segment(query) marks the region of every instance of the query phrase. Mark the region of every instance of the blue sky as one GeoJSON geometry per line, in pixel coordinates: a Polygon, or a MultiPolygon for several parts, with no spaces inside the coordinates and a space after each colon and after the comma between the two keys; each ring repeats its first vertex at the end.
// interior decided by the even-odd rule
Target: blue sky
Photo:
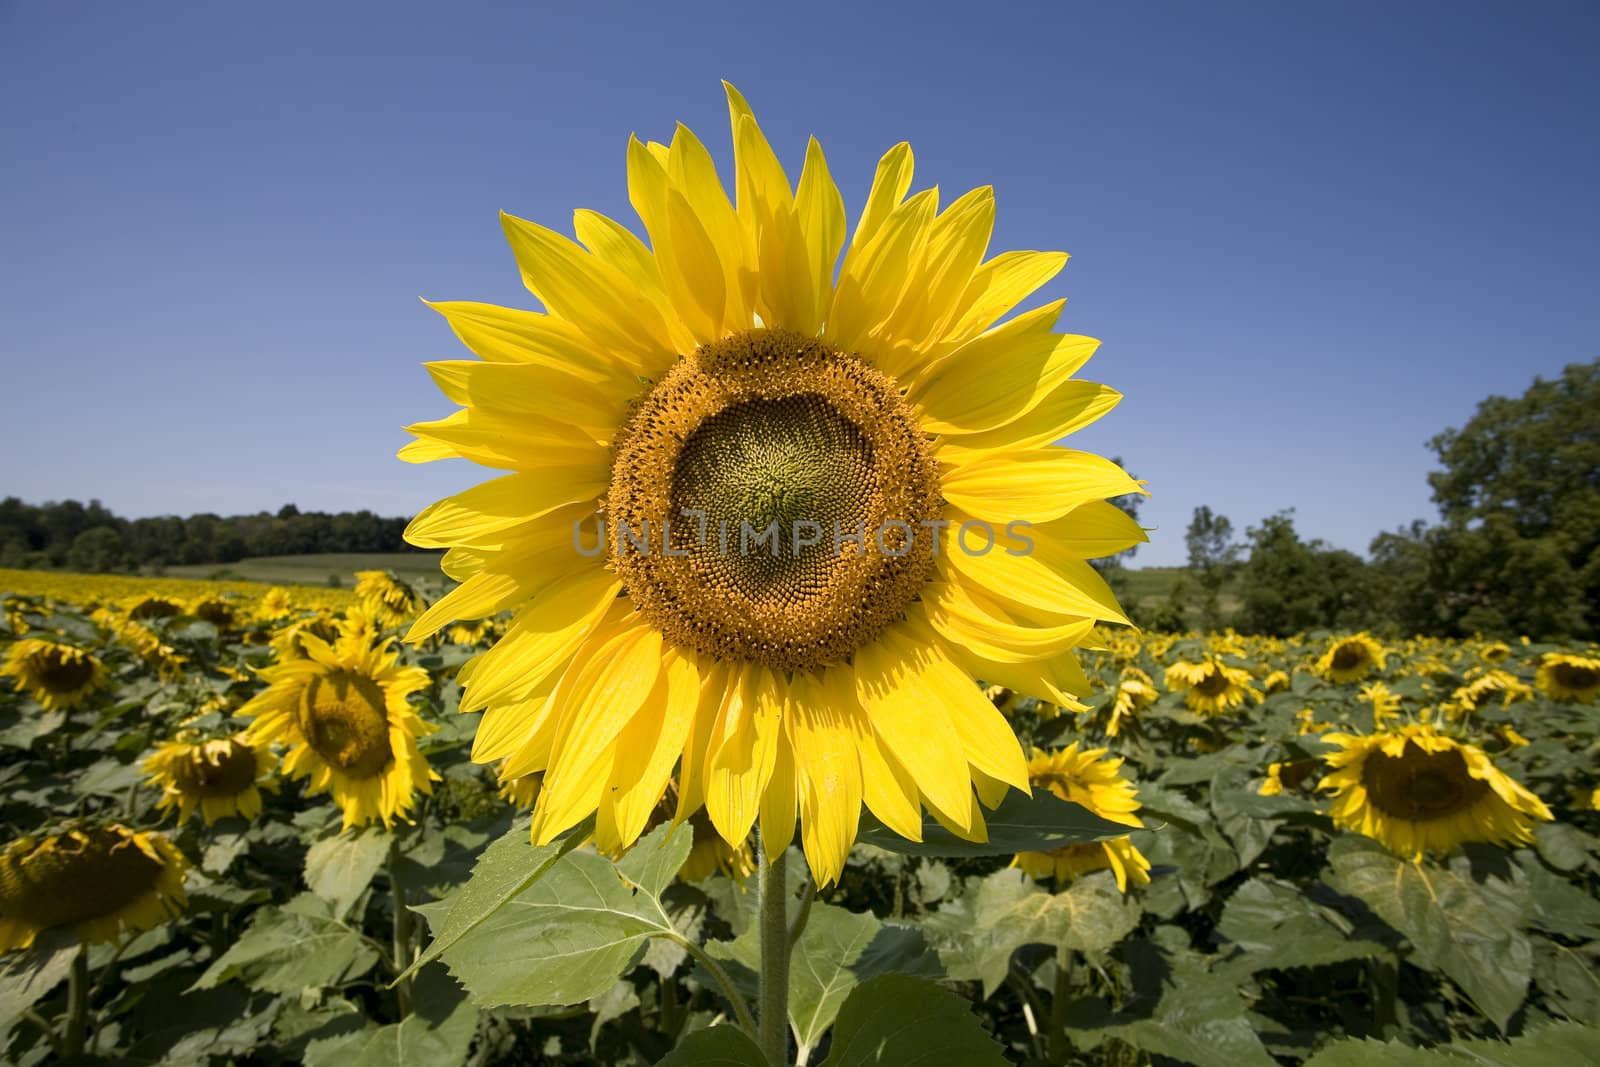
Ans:
{"type": "Polygon", "coordinates": [[[1376,532],[1434,512],[1426,485],[1430,435],[1467,419],[1478,401],[1600,354],[1600,137],[1600,8],[1590,3],[910,4],[110,4],[29,2],[0,5],[0,351],[7,446],[0,491],[32,500],[97,497],[123,515],[311,507],[408,513],[482,478],[464,462],[412,467],[392,459],[404,424],[448,413],[419,363],[465,354],[419,296],[531,306],[496,222],[501,209],[570,231],[570,210],[587,206],[628,221],[623,154],[629,132],[664,141],[680,119],[729,159],[723,76],[740,85],[793,175],[810,133],[821,139],[853,220],[881,152],[903,138],[917,151],[916,188],[938,183],[946,197],[993,183],[1000,207],[993,248],[1064,248],[1074,258],[1042,296],[1069,298],[1062,328],[1104,339],[1085,375],[1124,391],[1126,401],[1078,443],[1122,458],[1154,493],[1142,517],[1158,527],[1139,562],[1179,562],[1191,509],[1205,503],[1243,527],[1292,506],[1302,533],[1360,551],[1376,532]]]}

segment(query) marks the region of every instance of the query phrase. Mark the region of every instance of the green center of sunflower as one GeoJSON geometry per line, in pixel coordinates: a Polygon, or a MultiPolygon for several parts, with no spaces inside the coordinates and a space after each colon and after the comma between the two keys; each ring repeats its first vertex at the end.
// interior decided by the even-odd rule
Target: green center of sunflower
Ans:
{"type": "Polygon", "coordinates": [[[335,672],[313,676],[303,693],[298,710],[299,725],[306,742],[328,763],[352,778],[368,778],[382,773],[393,759],[383,690],[371,679],[344,671],[335,672]]]}
{"type": "Polygon", "coordinates": [[[1472,776],[1462,754],[1455,749],[1429,753],[1409,740],[1399,758],[1375,751],[1366,758],[1363,780],[1373,805],[1389,816],[1410,821],[1425,821],[1446,817],[1467,809],[1490,790],[1488,783],[1472,776]]]}
{"type": "Polygon", "coordinates": [[[933,570],[934,527],[943,507],[934,460],[918,421],[892,380],[852,357],[788,330],[751,330],[704,347],[679,361],[641,402],[618,438],[605,504],[610,560],[635,603],[670,642],[714,657],[796,671],[841,662],[897,618],[933,570]]]}
{"type": "Polygon", "coordinates": [[[74,650],[53,648],[43,655],[37,671],[40,686],[51,693],[60,694],[74,693],[91,682],[94,676],[94,662],[90,657],[74,650]]]}
{"type": "Polygon", "coordinates": [[[131,832],[118,827],[99,827],[44,839],[38,844],[19,842],[0,855],[0,917],[18,920],[38,930],[110,916],[154,887],[163,865],[140,849],[131,832]]]}

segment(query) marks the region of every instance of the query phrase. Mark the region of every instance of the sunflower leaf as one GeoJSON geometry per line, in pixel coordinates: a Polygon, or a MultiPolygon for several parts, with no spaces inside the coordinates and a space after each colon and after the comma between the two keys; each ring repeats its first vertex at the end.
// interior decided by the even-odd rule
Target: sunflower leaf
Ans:
{"type": "MultiPolygon", "coordinates": [[[[604,994],[630,969],[652,937],[681,937],[659,897],[641,887],[659,885],[658,871],[680,868],[692,845],[690,833],[671,834],[665,824],[640,840],[621,865],[590,852],[571,851],[554,859],[539,877],[497,902],[491,912],[472,923],[441,952],[441,958],[481,1007],[575,1005],[604,994]],[[635,877],[624,877],[624,867],[635,877]]],[[[431,919],[445,909],[441,904],[422,910],[431,919]]],[[[453,904],[446,913],[447,924],[457,913],[453,904]]]]}
{"type": "Polygon", "coordinates": [[[587,821],[550,844],[536,847],[529,844],[529,817],[522,817],[515,821],[508,832],[489,845],[473,869],[471,878],[445,901],[413,908],[425,916],[435,937],[423,953],[399,978],[413,975],[429,962],[433,961],[543,877],[560,859],[587,839],[590,825],[587,821]]]}
{"type": "Polygon", "coordinates": [[[868,980],[855,989],[840,1008],[829,1055],[820,1067],[853,1067],[870,1064],[879,1067],[901,1067],[929,1063],[957,1063],[973,1067],[1002,1066],[1007,1063],[1000,1048],[972,1014],[968,1001],[934,983],[900,974],[884,974],[868,980]]]}
{"type": "Polygon", "coordinates": [[[308,850],[305,860],[304,879],[312,892],[333,904],[337,916],[344,917],[366,889],[388,855],[391,845],[391,834],[378,831],[368,831],[355,834],[341,834],[318,841],[308,850]]]}
{"type": "Polygon", "coordinates": [[[1046,790],[1035,790],[1030,798],[1013,789],[993,812],[984,813],[988,834],[987,842],[971,842],[958,837],[928,815],[924,819],[921,842],[913,842],[892,831],[865,811],[862,816],[857,839],[888,851],[915,856],[966,858],[1009,855],[1021,851],[1044,851],[1072,844],[1126,836],[1131,827],[1106,820],[1080,805],[1059,799],[1046,790]]]}
{"type": "Polygon", "coordinates": [[[768,1062],[757,1045],[741,1030],[731,1025],[719,1025],[689,1034],[670,1052],[656,1063],[656,1067],[704,1067],[709,1064],[718,1067],[769,1067],[768,1062]]]}

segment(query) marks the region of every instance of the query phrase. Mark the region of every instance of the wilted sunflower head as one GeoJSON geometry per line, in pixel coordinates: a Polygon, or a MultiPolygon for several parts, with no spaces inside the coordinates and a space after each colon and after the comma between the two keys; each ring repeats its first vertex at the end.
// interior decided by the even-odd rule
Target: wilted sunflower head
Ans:
{"type": "Polygon", "coordinates": [[[1503,708],[1517,701],[1531,699],[1534,690],[1509,672],[1499,669],[1489,669],[1477,674],[1453,693],[1449,709],[1453,718],[1476,710],[1498,697],[1503,708]]]}
{"type": "Polygon", "coordinates": [[[1600,657],[1561,653],[1554,653],[1544,656],[1536,675],[1536,683],[1552,700],[1591,703],[1600,689],[1600,657]]]}
{"type": "MultiPolygon", "coordinates": [[[[1035,749],[1028,765],[1030,783],[1064,800],[1081,805],[1107,820],[1138,828],[1144,825],[1135,813],[1140,807],[1133,782],[1119,775],[1122,758],[1107,758],[1107,748],[1080,751],[1077,741],[1053,753],[1035,749]]],[[[1109,840],[1068,845],[1051,851],[1018,853],[1012,863],[1036,879],[1051,878],[1064,882],[1095,870],[1112,869],[1120,889],[1126,891],[1128,884],[1148,885],[1150,864],[1126,836],[1109,840]]]]}
{"type": "Polygon", "coordinates": [[[116,940],[123,929],[143,930],[161,923],[187,903],[182,883],[187,864],[180,852],[162,834],[134,831],[115,823],[79,825],[61,834],[41,838],[24,837],[11,842],[0,854],[0,951],[29,946],[40,931],[71,925],[80,939],[90,943],[116,940]]]}
{"type": "Polygon", "coordinates": [[[688,818],[693,835],[692,849],[676,876],[683,882],[700,882],[719,872],[737,881],[747,878],[756,870],[755,855],[748,841],[732,846],[723,839],[702,810],[688,818]]]}
{"type": "Polygon", "coordinates": [[[184,605],[178,601],[168,597],[153,594],[137,598],[129,604],[126,614],[129,619],[140,622],[144,622],[161,619],[175,617],[184,613],[184,605]]]}
{"type": "Polygon", "coordinates": [[[430,683],[423,668],[401,666],[389,640],[373,643],[356,634],[344,634],[332,646],[306,632],[300,638],[307,658],[282,662],[261,672],[269,686],[235,713],[254,720],[238,739],[257,749],[278,741],[290,746],[282,767],[290,778],[308,777],[311,792],[329,791],[343,812],[345,828],[380,820],[387,826],[410,811],[417,791],[432,793],[431,781],[438,779],[417,747],[417,738],[438,729],[420,718],[410,704],[410,696],[430,683]]]}
{"type": "Polygon", "coordinates": [[[1362,680],[1376,670],[1382,670],[1386,661],[1387,652],[1380,643],[1365,633],[1355,635],[1334,640],[1316,664],[1316,670],[1326,679],[1337,684],[1344,684],[1362,680]]]}
{"type": "Polygon", "coordinates": [[[414,588],[387,571],[369,570],[356,573],[357,582],[354,591],[363,610],[383,629],[411,623],[426,606],[424,599],[414,588]]]}
{"type": "Polygon", "coordinates": [[[1286,671],[1277,668],[1266,675],[1262,682],[1262,691],[1265,696],[1270,696],[1276,693],[1286,691],[1290,688],[1291,678],[1286,671]]]}
{"type": "Polygon", "coordinates": [[[669,145],[629,141],[627,185],[649,243],[594,211],[575,214],[576,240],[508,215],[502,223],[540,314],[465,302],[433,305],[478,358],[428,365],[458,412],[414,426],[402,459],[466,458],[507,474],[425,509],[406,530],[412,544],[447,550],[441,567],[461,585],[420,616],[407,638],[423,641],[455,619],[517,612],[504,638],[460,670],[464,710],[485,709],[473,758],[546,773],[532,828],[541,844],[595,812],[599,845],[613,853],[635,841],[676,770],[680,820],[702,808],[725,842],[743,843],[758,819],[770,855],[788,846],[796,829],[819,881],[838,877],[864,804],[897,833],[920,837],[924,806],[960,834],[983,836],[982,807],[1027,784],[1021,746],[974,678],[1056,705],[1073,706],[1088,684],[1071,654],[1100,622],[1128,621],[1087,561],[1145,540],[1142,529],[1107,499],[1144,490],[1114,463],[1052,443],[1105,414],[1119,395],[1072,377],[1098,342],[1053,331],[1061,306],[1011,313],[1065,263],[1058,253],[1019,252],[985,259],[994,219],[993,189],[979,188],[940,209],[937,189],[911,194],[912,154],[903,143],[884,156],[853,234],[820,147],[811,141],[798,183],[792,185],[741,94],[728,86],[735,173],[726,190],[704,145],[681,125],[669,145]]]}
{"type": "Polygon", "coordinates": [[[340,635],[340,626],[332,616],[323,611],[315,615],[293,621],[277,630],[270,639],[271,646],[280,661],[307,658],[303,637],[308,634],[328,644],[337,641],[340,635]]]}
{"type": "Polygon", "coordinates": [[[213,594],[205,594],[194,599],[189,606],[188,614],[213,624],[220,630],[226,630],[234,626],[239,613],[234,603],[222,596],[213,594]]]}
{"type": "Polygon", "coordinates": [[[1203,715],[1220,715],[1244,704],[1247,699],[1257,697],[1258,693],[1250,684],[1252,679],[1248,670],[1232,666],[1215,656],[1208,656],[1199,661],[1181,661],[1170,666],[1165,673],[1165,683],[1169,690],[1185,692],[1185,703],[1189,709],[1203,715]]]}
{"type": "Polygon", "coordinates": [[[253,747],[234,737],[212,740],[180,738],[162,744],[144,762],[143,766],[153,785],[163,790],[158,806],[163,810],[178,809],[180,823],[185,822],[198,809],[207,825],[233,814],[252,820],[261,812],[261,797],[257,784],[270,775],[274,762],[269,749],[253,747]]]}
{"type": "Polygon", "coordinates": [[[1510,657],[1512,650],[1506,643],[1497,641],[1486,645],[1479,649],[1479,656],[1488,663],[1496,665],[1502,663],[1510,657]]]}
{"type": "Polygon", "coordinates": [[[1470,841],[1521,846],[1532,842],[1532,819],[1550,820],[1554,816],[1539,798],[1495,767],[1485,751],[1445,736],[1429,724],[1414,724],[1365,736],[1334,733],[1324,735],[1324,740],[1338,747],[1322,757],[1332,770],[1323,777],[1318,789],[1335,793],[1330,814],[1337,826],[1377,839],[1394,852],[1411,859],[1429,851],[1442,854],[1470,841]]]}
{"type": "Polygon", "coordinates": [[[0,676],[9,676],[17,689],[25,691],[47,710],[65,710],[79,705],[105,684],[107,669],[92,652],[60,641],[35,638],[24,638],[13,643],[7,652],[5,663],[0,666],[0,676]]]}

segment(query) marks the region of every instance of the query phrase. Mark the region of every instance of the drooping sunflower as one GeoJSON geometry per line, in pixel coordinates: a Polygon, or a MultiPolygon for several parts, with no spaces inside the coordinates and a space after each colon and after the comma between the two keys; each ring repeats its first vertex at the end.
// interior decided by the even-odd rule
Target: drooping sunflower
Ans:
{"type": "Polygon", "coordinates": [[[1277,669],[1267,674],[1263,679],[1261,688],[1264,696],[1270,696],[1279,692],[1287,691],[1291,685],[1290,675],[1285,670],[1277,669]]]}
{"type": "Polygon", "coordinates": [[[307,654],[303,640],[304,635],[309,634],[326,643],[335,643],[341,635],[340,622],[328,613],[320,613],[293,621],[277,630],[270,639],[270,643],[279,661],[307,658],[307,654]]]}
{"type": "Polygon", "coordinates": [[[1140,668],[1130,667],[1124,669],[1111,704],[1111,713],[1105,727],[1106,736],[1117,737],[1126,723],[1132,720],[1139,710],[1150,705],[1160,696],[1150,676],[1140,668]]]}
{"type": "Polygon", "coordinates": [[[1208,656],[1200,661],[1180,661],[1167,668],[1164,679],[1167,689],[1185,692],[1185,704],[1190,710],[1202,715],[1222,715],[1258,696],[1257,691],[1250,685],[1251,677],[1249,670],[1232,666],[1215,656],[1208,656]]]}
{"type": "Polygon", "coordinates": [[[1386,660],[1386,649],[1366,632],[1334,640],[1315,664],[1316,671],[1328,681],[1338,684],[1345,684],[1362,680],[1375,670],[1383,670],[1386,660]]]}
{"type": "Polygon", "coordinates": [[[594,211],[575,213],[578,241],[510,215],[502,220],[526,284],[547,310],[542,314],[473,303],[433,304],[478,359],[431,363],[432,377],[461,411],[411,428],[410,462],[459,456],[509,473],[425,509],[406,531],[413,545],[447,549],[442,569],[462,584],[421,616],[407,637],[421,641],[452,620],[516,611],[506,636],[462,669],[463,710],[485,709],[473,757],[546,773],[532,834],[545,843],[596,810],[599,844],[612,852],[635,840],[678,764],[681,819],[703,806],[725,842],[743,842],[758,819],[769,854],[779,855],[796,833],[820,882],[838,877],[864,804],[897,833],[919,837],[923,807],[964,835],[985,834],[978,798],[991,805],[1028,782],[1021,746],[973,678],[1062,705],[1089,688],[1071,653],[1098,620],[1127,623],[1111,591],[1086,562],[1146,540],[1141,528],[1106,499],[1144,489],[1111,461],[1051,444],[1102,416],[1120,395],[1072,377],[1098,342],[1053,331],[1061,302],[1001,320],[1065,264],[1061,253],[1011,252],[984,260],[995,211],[992,189],[976,189],[939,212],[936,189],[911,195],[912,151],[901,143],[884,156],[853,236],[820,148],[812,140],[798,187],[792,186],[742,96],[729,86],[736,203],[730,203],[705,147],[681,125],[670,145],[629,142],[629,190],[651,244],[594,211]]]}
{"type": "Polygon", "coordinates": [[[0,852],[0,951],[28,947],[42,930],[71,925],[79,939],[89,944],[116,940],[123,930],[144,930],[160,924],[187,904],[183,884],[187,863],[181,852],[161,833],[137,832],[118,824],[83,824],[56,836],[18,838],[0,852]]]}
{"type": "Polygon", "coordinates": [[[1452,696],[1450,711],[1455,715],[1465,714],[1479,709],[1498,697],[1503,708],[1517,701],[1531,699],[1534,693],[1532,688],[1505,670],[1494,668],[1470,677],[1469,681],[1456,689],[1452,696]]]}
{"type": "Polygon", "coordinates": [[[1272,762],[1269,766],[1267,776],[1258,790],[1260,796],[1274,796],[1295,791],[1316,771],[1317,761],[1312,759],[1272,762]]]}
{"type": "Polygon", "coordinates": [[[105,684],[107,673],[105,666],[91,651],[60,641],[37,638],[23,638],[12,644],[0,669],[0,676],[10,676],[16,689],[25,691],[47,710],[68,710],[81,704],[105,684]]]}
{"type": "Polygon", "coordinates": [[[362,608],[383,628],[396,627],[412,622],[426,606],[424,599],[413,587],[384,570],[369,570],[356,573],[357,583],[354,591],[362,608]]]}
{"type": "Polygon", "coordinates": [[[525,809],[533,807],[539,794],[542,784],[542,774],[538,772],[509,778],[499,777],[498,795],[516,808],[525,809]]]}
{"type": "Polygon", "coordinates": [[[476,645],[492,634],[494,625],[491,619],[483,619],[475,622],[459,623],[448,628],[447,637],[452,643],[469,647],[476,645]]]}
{"type": "Polygon", "coordinates": [[[693,835],[691,851],[676,875],[683,882],[699,882],[719,872],[737,881],[747,878],[756,870],[755,857],[748,841],[735,846],[728,844],[711,824],[702,809],[689,817],[688,823],[693,835]]]}
{"type": "Polygon", "coordinates": [[[283,661],[260,672],[269,686],[237,711],[238,716],[255,718],[238,739],[254,748],[280,741],[291,746],[281,765],[289,778],[308,778],[311,792],[329,791],[342,811],[344,828],[380,820],[387,826],[409,814],[417,791],[432,794],[431,782],[438,779],[419,750],[416,739],[438,729],[420,718],[409,702],[410,695],[429,685],[427,670],[400,665],[391,641],[371,642],[360,634],[346,634],[330,645],[306,631],[299,639],[307,658],[283,661]]]}
{"type": "Polygon", "coordinates": [[[1496,665],[1500,664],[1510,657],[1512,649],[1506,643],[1497,641],[1483,646],[1479,651],[1479,655],[1484,661],[1496,665]]]}
{"type": "Polygon", "coordinates": [[[176,807],[180,824],[187,821],[197,808],[207,825],[234,814],[251,821],[260,814],[262,804],[258,785],[269,778],[275,762],[269,749],[249,745],[238,738],[188,739],[181,737],[164,743],[142,762],[153,785],[163,791],[157,807],[166,812],[176,807]]]}
{"type": "Polygon", "coordinates": [[[1416,859],[1425,851],[1442,854],[1470,841],[1522,846],[1533,841],[1531,819],[1551,820],[1553,816],[1542,800],[1494,766],[1489,756],[1479,748],[1442,735],[1430,724],[1412,724],[1363,736],[1331,732],[1322,739],[1338,747],[1322,757],[1331,770],[1317,788],[1335,793],[1330,814],[1336,825],[1376,839],[1398,855],[1416,859]]]}
{"type": "Polygon", "coordinates": [[[152,594],[135,599],[129,604],[126,614],[129,619],[139,622],[175,617],[184,613],[184,605],[178,601],[161,595],[152,594]]]}
{"type": "Polygon", "coordinates": [[[1552,700],[1591,703],[1600,689],[1600,658],[1563,653],[1553,653],[1544,656],[1536,673],[1536,683],[1552,700]]]}
{"type": "MultiPolygon", "coordinates": [[[[1107,748],[1080,751],[1078,741],[1065,748],[1051,753],[1035,749],[1027,767],[1031,784],[1045,788],[1060,798],[1080,805],[1108,820],[1137,828],[1144,826],[1135,812],[1140,808],[1134,783],[1118,774],[1123,758],[1107,758],[1107,748]]],[[[1070,845],[1044,852],[1029,851],[1017,854],[1012,864],[1036,879],[1053,878],[1063,883],[1094,870],[1112,869],[1119,888],[1125,892],[1129,884],[1148,885],[1150,864],[1126,836],[1107,840],[1070,845]]]]}
{"type": "Polygon", "coordinates": [[[189,606],[188,614],[213,624],[220,630],[227,630],[234,626],[239,613],[235,603],[219,595],[205,594],[194,599],[189,606]]]}

